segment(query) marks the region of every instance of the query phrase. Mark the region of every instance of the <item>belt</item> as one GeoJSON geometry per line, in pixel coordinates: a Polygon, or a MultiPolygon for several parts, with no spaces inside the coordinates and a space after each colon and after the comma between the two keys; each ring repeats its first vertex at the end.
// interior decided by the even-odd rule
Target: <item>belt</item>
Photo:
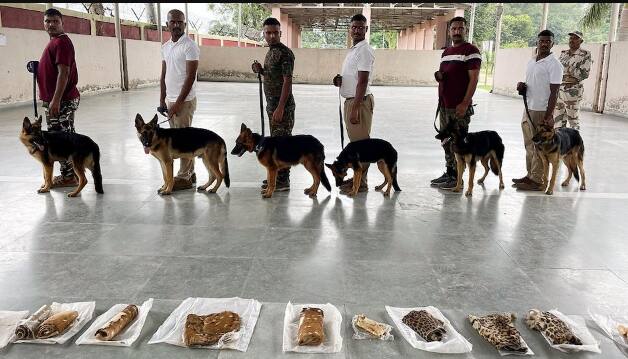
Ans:
{"type": "MultiPolygon", "coordinates": [[[[363,98],[363,102],[364,101],[368,98],[367,97],[371,95],[372,94],[367,94],[369,95],[365,95],[363,98]]],[[[352,100],[356,97],[349,97],[351,98],[346,98],[345,101],[352,100]]]]}

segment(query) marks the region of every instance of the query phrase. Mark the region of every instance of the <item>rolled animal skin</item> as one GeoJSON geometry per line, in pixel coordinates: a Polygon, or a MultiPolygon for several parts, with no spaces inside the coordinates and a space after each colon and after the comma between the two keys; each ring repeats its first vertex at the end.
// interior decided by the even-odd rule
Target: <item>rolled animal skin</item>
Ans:
{"type": "Polygon", "coordinates": [[[53,315],[46,319],[38,328],[36,332],[36,339],[44,339],[54,337],[59,335],[72,325],[78,316],[78,311],[64,311],[53,315]]]}
{"type": "Polygon", "coordinates": [[[298,332],[298,345],[303,346],[316,346],[322,344],[325,337],[323,327],[323,320],[324,314],[322,309],[318,308],[303,308],[300,314],[300,320],[298,332]]]}
{"type": "Polygon", "coordinates": [[[95,334],[96,338],[103,341],[110,341],[121,332],[137,317],[138,313],[138,309],[136,305],[131,304],[126,307],[109,321],[105,326],[97,330],[95,334]]]}
{"type": "Polygon", "coordinates": [[[201,316],[193,314],[188,314],[186,321],[184,335],[184,341],[186,346],[209,346],[218,343],[223,336],[227,335],[227,339],[232,340],[230,333],[239,331],[241,327],[241,319],[238,314],[230,311],[224,311],[222,312],[201,316]]]}
{"type": "Polygon", "coordinates": [[[35,338],[35,333],[40,324],[49,317],[52,311],[50,305],[44,305],[37,311],[29,317],[20,323],[16,328],[15,333],[17,340],[27,340],[35,338]]]}

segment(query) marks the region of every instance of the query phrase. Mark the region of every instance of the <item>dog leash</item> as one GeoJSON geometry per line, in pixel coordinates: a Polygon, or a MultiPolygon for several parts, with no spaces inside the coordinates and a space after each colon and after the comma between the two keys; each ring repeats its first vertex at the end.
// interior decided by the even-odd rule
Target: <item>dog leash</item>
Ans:
{"type": "Polygon", "coordinates": [[[167,119],[157,123],[157,125],[160,125],[164,123],[169,121],[170,119],[167,112],[168,111],[167,107],[163,107],[159,106],[158,108],[157,106],[157,111],[163,116],[167,119]]]}
{"type": "Polygon", "coordinates": [[[528,118],[528,120],[535,132],[537,131],[536,127],[532,120],[530,115],[528,106],[527,101],[527,87],[523,92],[522,94],[524,105],[525,110],[528,118]]]}
{"type": "Polygon", "coordinates": [[[440,128],[437,128],[436,123],[437,120],[440,112],[441,104],[441,99],[439,96],[437,108],[436,110],[435,117],[433,124],[434,128],[439,135],[442,132],[438,129],[440,128]]]}
{"type": "Polygon", "coordinates": [[[38,66],[39,62],[37,61],[29,61],[26,66],[28,71],[29,72],[33,73],[33,103],[35,119],[39,118],[38,117],[36,94],[37,78],[38,66]]]}
{"type": "MultiPolygon", "coordinates": [[[[259,99],[260,105],[261,125],[261,133],[262,137],[265,137],[265,127],[263,103],[262,90],[262,84],[261,73],[258,72],[257,74],[259,86],[259,99]]],[[[254,60],[254,63],[258,63],[257,60],[254,60]]]]}
{"type": "Polygon", "coordinates": [[[338,109],[339,113],[339,122],[340,130],[341,144],[341,148],[344,149],[344,134],[343,119],[341,105],[341,101],[340,86],[338,91],[339,105],[338,109]]]}

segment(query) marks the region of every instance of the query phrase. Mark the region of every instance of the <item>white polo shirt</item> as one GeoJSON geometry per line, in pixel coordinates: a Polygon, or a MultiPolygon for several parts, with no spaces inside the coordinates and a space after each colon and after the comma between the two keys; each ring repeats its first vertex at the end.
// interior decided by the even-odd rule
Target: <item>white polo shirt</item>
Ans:
{"type": "Polygon", "coordinates": [[[550,84],[556,84],[560,85],[562,83],[563,67],[559,60],[551,53],[546,57],[536,62],[536,55],[528,62],[526,71],[527,99],[529,109],[535,111],[546,111],[550,95],[550,84]]]}
{"type": "Polygon", "coordinates": [[[365,95],[370,94],[370,86],[374,64],[375,57],[373,48],[368,43],[365,39],[350,48],[343,63],[341,72],[342,82],[340,89],[341,96],[345,98],[351,98],[355,97],[356,89],[358,82],[358,71],[367,71],[370,73],[365,95]]]}
{"type": "MultiPolygon", "coordinates": [[[[183,85],[187,76],[186,61],[190,61],[199,60],[200,52],[198,45],[185,34],[174,43],[171,39],[162,45],[161,52],[162,60],[166,62],[166,73],[165,77],[166,91],[166,100],[169,102],[175,102],[180,94],[183,85]]],[[[185,101],[190,101],[195,98],[196,81],[195,80],[185,101]]]]}

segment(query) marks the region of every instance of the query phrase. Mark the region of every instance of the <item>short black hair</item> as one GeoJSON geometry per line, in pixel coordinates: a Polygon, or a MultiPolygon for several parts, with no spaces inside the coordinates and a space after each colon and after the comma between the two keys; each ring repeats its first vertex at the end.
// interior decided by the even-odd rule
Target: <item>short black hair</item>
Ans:
{"type": "Polygon", "coordinates": [[[362,14],[356,14],[351,17],[350,22],[358,21],[359,22],[367,22],[367,21],[366,17],[362,14]]]}
{"type": "Polygon", "coordinates": [[[58,17],[62,18],[62,15],[60,11],[54,8],[49,8],[44,12],[44,16],[50,16],[50,17],[54,16],[58,16],[58,17]]]}
{"type": "Polygon", "coordinates": [[[451,26],[452,23],[455,22],[462,22],[466,25],[465,26],[467,25],[467,21],[464,17],[458,16],[456,17],[455,17],[450,20],[448,25],[451,26]]]}
{"type": "Polygon", "coordinates": [[[548,36],[554,38],[554,33],[549,30],[545,29],[538,33],[537,38],[543,36],[548,36]]]}
{"type": "Polygon", "coordinates": [[[270,17],[266,19],[265,19],[263,23],[263,26],[269,25],[276,26],[281,26],[280,22],[275,18],[274,17],[270,17]]]}

